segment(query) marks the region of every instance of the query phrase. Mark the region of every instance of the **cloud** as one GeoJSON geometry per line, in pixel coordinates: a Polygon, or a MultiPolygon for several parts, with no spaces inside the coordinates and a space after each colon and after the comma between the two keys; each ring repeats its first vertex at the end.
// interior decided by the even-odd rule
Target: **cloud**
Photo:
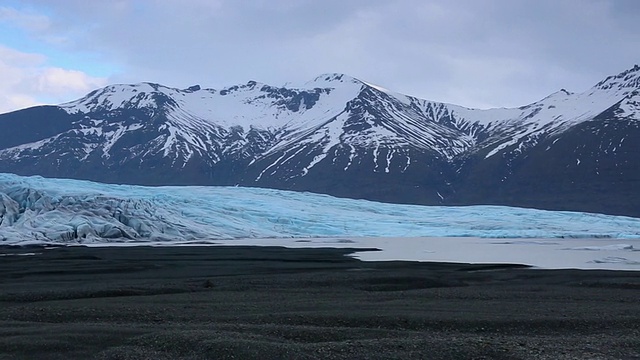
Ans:
{"type": "MultiPolygon", "coordinates": [[[[303,82],[325,72],[343,72],[396,91],[431,99],[477,107],[520,106],[539,99],[561,88],[580,92],[607,76],[627,69],[640,59],[640,30],[638,26],[638,2],[634,0],[461,0],[453,2],[446,0],[261,0],[245,1],[223,0],[122,0],[105,2],[76,0],[24,0],[26,4],[47,14],[32,31],[42,38],[57,39],[59,47],[70,54],[86,52],[97,54],[105,61],[119,65],[121,71],[110,79],[120,82],[152,81],[183,88],[196,83],[217,88],[253,80],[279,85],[289,82],[303,82]]],[[[15,24],[24,23],[18,15],[12,14],[15,24]]]]}
{"type": "Polygon", "coordinates": [[[29,11],[20,11],[14,8],[4,6],[0,8],[0,22],[7,22],[27,30],[35,32],[47,31],[50,27],[51,23],[50,18],[45,15],[29,11]]]}
{"type": "Polygon", "coordinates": [[[98,87],[103,86],[108,82],[106,78],[91,77],[81,71],[49,66],[45,55],[20,52],[0,45],[0,76],[3,80],[0,84],[0,113],[11,111],[26,107],[48,103],[55,104],[77,98],[98,87]]]}
{"type": "Polygon", "coordinates": [[[70,93],[83,94],[100,86],[103,86],[106,82],[106,78],[95,78],[77,70],[71,70],[54,67],[41,68],[35,77],[36,90],[40,93],[48,95],[62,93],[68,94],[70,93]]]}

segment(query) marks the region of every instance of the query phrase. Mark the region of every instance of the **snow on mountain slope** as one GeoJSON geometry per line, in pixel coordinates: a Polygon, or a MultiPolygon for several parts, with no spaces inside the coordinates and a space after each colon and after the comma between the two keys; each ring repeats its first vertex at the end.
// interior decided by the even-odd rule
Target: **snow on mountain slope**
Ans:
{"type": "MultiPolygon", "coordinates": [[[[571,93],[563,89],[537,102],[521,108],[522,112],[516,119],[508,121],[514,123],[521,122],[517,132],[505,131],[506,136],[494,142],[497,146],[485,156],[489,157],[508,147],[519,143],[524,145],[523,139],[531,140],[526,145],[530,147],[535,145],[541,137],[551,137],[559,134],[577,124],[594,119],[599,115],[622,102],[633,107],[633,102],[629,103],[629,97],[636,96],[640,90],[640,67],[637,66],[616,76],[611,76],[582,93],[571,93]]],[[[637,115],[630,107],[628,111],[631,117],[637,115]]]]}
{"type": "MultiPolygon", "coordinates": [[[[113,145],[129,133],[155,126],[156,135],[148,141],[148,145],[126,155],[133,160],[145,154],[160,154],[182,167],[196,154],[212,165],[231,153],[256,161],[277,154],[276,159],[265,167],[280,167],[295,157],[298,176],[303,176],[319,162],[328,159],[335,163],[338,152],[347,149],[352,162],[366,155],[374,158],[373,169],[401,169],[411,165],[409,149],[427,151],[449,162],[457,157],[486,149],[486,157],[490,157],[514,145],[534,146],[540,139],[556,135],[574,125],[591,119],[617,104],[625,115],[635,116],[639,101],[627,99],[638,94],[639,68],[635,68],[606,79],[586,92],[573,94],[563,90],[532,104],[514,109],[497,109],[481,110],[424,100],[396,93],[342,74],[324,74],[296,88],[278,88],[252,81],[220,90],[204,89],[197,86],[181,90],[150,83],[130,85],[113,85],[92,92],[84,98],[59,106],[70,114],[86,116],[78,125],[85,136],[80,145],[83,160],[93,151],[101,150],[103,158],[109,158],[113,145]],[[251,130],[263,142],[254,152],[246,151],[251,142],[246,136],[251,130]],[[140,113],[123,120],[119,113],[134,109],[140,113]],[[163,122],[149,124],[143,116],[163,122]],[[304,164],[300,163],[301,153],[308,157],[304,164]],[[384,153],[385,161],[377,162],[378,155],[384,153]],[[394,156],[396,164],[409,164],[391,167],[394,156]]],[[[58,134],[53,137],[2,151],[0,157],[19,156],[26,150],[35,150],[60,138],[58,134]]]]}
{"type": "Polygon", "coordinates": [[[437,207],[385,204],[367,201],[335,198],[323,195],[251,188],[231,187],[149,187],[98,184],[93,182],[0,174],[0,245],[40,242],[53,243],[131,242],[204,240],[248,238],[331,237],[341,236],[408,237],[422,236],[443,237],[537,238],[640,238],[640,219],[572,212],[555,212],[495,206],[437,207]]]}
{"type": "Polygon", "coordinates": [[[406,96],[342,74],[325,74],[297,86],[275,87],[253,81],[219,90],[199,88],[177,89],[156,84],[112,85],[92,92],[83,98],[55,107],[41,107],[0,115],[0,124],[6,131],[0,134],[0,171],[121,183],[153,185],[244,185],[317,192],[341,196],[393,202],[428,204],[500,204],[636,215],[634,175],[640,166],[633,155],[640,141],[640,66],[603,80],[588,90],[577,94],[562,90],[531,104],[517,108],[478,110],[406,96]],[[586,189],[599,193],[599,198],[584,196],[586,189]],[[572,201],[556,202],[559,195],[572,201]]]}
{"type": "MultiPolygon", "coordinates": [[[[247,143],[246,134],[252,130],[257,131],[264,140],[285,133],[294,140],[332,119],[342,112],[348,101],[356,97],[363,84],[357,80],[343,75],[327,74],[307,83],[303,89],[277,88],[251,81],[244,85],[234,86],[218,91],[195,86],[185,90],[174,89],[155,84],[145,83],[133,85],[114,85],[93,92],[81,99],[60,106],[71,114],[87,114],[90,118],[98,114],[126,109],[145,109],[151,113],[151,117],[161,113],[167,120],[158,130],[165,131],[151,142],[156,147],[146,152],[158,153],[161,149],[163,156],[176,158],[184,166],[195,152],[204,157],[211,157],[210,162],[215,163],[230,149],[242,149],[247,143]],[[242,137],[229,145],[228,138],[231,133],[242,137]]],[[[105,141],[111,145],[129,130],[121,127],[114,134],[107,134],[105,141]]],[[[110,146],[102,148],[107,158],[110,146]]],[[[288,141],[275,139],[275,145],[288,141]]]]}
{"type": "Polygon", "coordinates": [[[278,88],[253,81],[243,85],[232,86],[221,90],[201,89],[198,85],[185,90],[175,89],[156,84],[144,83],[132,85],[113,85],[93,92],[81,99],[60,106],[70,113],[89,113],[136,107],[158,109],[166,105],[169,114],[177,108],[194,118],[205,119],[214,125],[226,128],[237,126],[245,128],[255,127],[264,129],[299,128],[310,122],[316,123],[334,116],[343,109],[347,102],[357,96],[363,84],[357,80],[344,75],[328,74],[305,84],[305,88],[295,89],[278,88]]]}

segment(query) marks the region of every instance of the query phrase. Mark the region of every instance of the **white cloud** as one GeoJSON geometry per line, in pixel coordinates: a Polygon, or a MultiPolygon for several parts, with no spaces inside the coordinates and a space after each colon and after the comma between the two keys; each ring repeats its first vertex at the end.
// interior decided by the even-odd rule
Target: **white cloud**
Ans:
{"type": "MultiPolygon", "coordinates": [[[[4,17],[25,27],[30,24],[20,19],[34,17],[32,31],[50,44],[56,44],[68,54],[87,53],[99,54],[100,59],[118,66],[121,73],[111,78],[119,82],[153,81],[178,88],[198,84],[215,88],[253,80],[279,85],[289,82],[300,83],[324,72],[343,72],[399,92],[467,106],[520,106],[539,99],[562,88],[580,92],[607,76],[630,68],[640,57],[639,1],[633,0],[428,0],[259,0],[247,1],[225,0],[121,0],[104,2],[79,0],[24,0],[32,9],[41,9],[48,16],[39,18],[33,11],[22,14],[7,12],[4,17]]],[[[89,80],[78,79],[77,85],[89,80]]]]}
{"type": "Polygon", "coordinates": [[[27,53],[23,52],[0,45],[0,60],[2,65],[7,66],[24,66],[28,67],[37,66],[45,62],[47,58],[43,55],[39,54],[27,53]]]}
{"type": "Polygon", "coordinates": [[[20,11],[14,8],[3,6],[5,7],[0,7],[0,22],[9,22],[16,26],[35,32],[40,32],[48,30],[51,24],[50,18],[44,15],[28,11],[20,11]]]}
{"type": "Polygon", "coordinates": [[[0,90],[0,113],[11,111],[26,107],[48,103],[54,104],[67,101],[81,96],[93,89],[107,84],[107,79],[92,77],[80,71],[49,66],[46,57],[40,54],[33,54],[21,52],[7,47],[0,46],[0,90]]]}
{"type": "Polygon", "coordinates": [[[54,67],[43,68],[36,74],[35,79],[37,84],[36,88],[39,94],[46,94],[50,96],[53,94],[82,94],[106,84],[106,79],[92,77],[78,70],[71,70],[54,67]]]}

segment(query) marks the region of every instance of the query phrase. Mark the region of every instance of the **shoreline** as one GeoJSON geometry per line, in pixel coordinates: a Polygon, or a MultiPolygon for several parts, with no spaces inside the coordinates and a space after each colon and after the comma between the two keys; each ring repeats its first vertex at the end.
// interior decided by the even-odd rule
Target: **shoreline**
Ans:
{"type": "Polygon", "coordinates": [[[254,246],[271,247],[276,246],[295,249],[332,248],[351,248],[355,251],[348,256],[365,261],[407,261],[455,263],[508,264],[520,264],[543,269],[583,269],[640,271],[640,238],[490,238],[468,237],[313,237],[309,238],[249,238],[183,241],[160,241],[154,242],[140,241],[112,242],[106,243],[62,244],[50,243],[8,244],[0,245],[0,250],[3,246],[54,247],[63,246],[101,248],[107,247],[122,248],[146,246],[153,247],[209,247],[232,246],[254,246]]]}

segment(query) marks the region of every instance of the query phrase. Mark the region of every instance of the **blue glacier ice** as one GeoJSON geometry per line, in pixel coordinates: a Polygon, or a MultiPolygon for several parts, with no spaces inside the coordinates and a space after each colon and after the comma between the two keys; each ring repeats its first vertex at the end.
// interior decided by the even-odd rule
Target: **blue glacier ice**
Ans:
{"type": "Polygon", "coordinates": [[[185,186],[181,187],[149,187],[103,184],[85,181],[0,174],[0,244],[47,243],[163,242],[228,239],[269,238],[367,237],[466,237],[501,238],[640,238],[640,219],[627,217],[575,212],[548,211],[498,206],[476,206],[454,207],[402,205],[338,198],[324,195],[254,188],[185,186]]]}

